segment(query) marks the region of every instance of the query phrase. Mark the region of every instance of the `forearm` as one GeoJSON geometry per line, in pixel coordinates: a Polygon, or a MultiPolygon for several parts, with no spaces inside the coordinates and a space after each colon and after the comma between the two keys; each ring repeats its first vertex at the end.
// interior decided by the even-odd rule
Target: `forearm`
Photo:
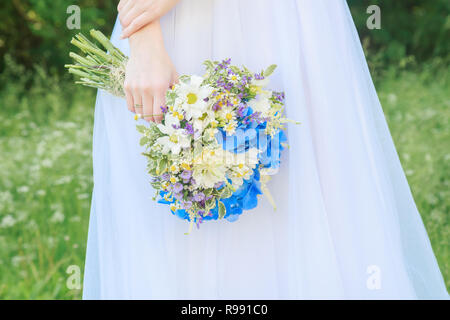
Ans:
{"type": "Polygon", "coordinates": [[[150,23],[133,34],[129,38],[131,56],[134,56],[138,54],[147,54],[151,55],[152,52],[159,52],[164,49],[164,43],[160,24],[158,19],[150,23]]]}
{"type": "Polygon", "coordinates": [[[129,37],[136,32],[145,26],[158,20],[176,5],[180,0],[121,0],[118,6],[119,16],[119,20],[122,26],[123,30],[121,37],[124,38],[129,37]]]}

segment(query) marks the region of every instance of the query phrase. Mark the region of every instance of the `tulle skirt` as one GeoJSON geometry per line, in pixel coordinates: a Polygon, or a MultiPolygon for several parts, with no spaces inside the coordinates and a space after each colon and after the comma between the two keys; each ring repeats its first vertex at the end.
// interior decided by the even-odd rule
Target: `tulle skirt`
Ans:
{"type": "MultiPolygon", "coordinates": [[[[133,114],[128,111],[124,100],[99,91],[96,103],[93,152],[94,164],[94,183],[83,294],[84,299],[351,299],[383,299],[447,298],[448,294],[431,246],[402,169],[369,73],[357,33],[346,2],[342,0],[190,0],[181,2],[161,20],[166,48],[180,74],[203,74],[202,61],[206,59],[219,60],[230,57],[234,63],[258,72],[273,63],[279,65],[270,82],[270,88],[286,91],[287,117],[302,122],[288,127],[289,149],[284,152],[280,171],[268,185],[279,208],[275,212],[266,198],[261,197],[257,208],[244,213],[237,222],[206,222],[187,236],[188,223],[172,215],[167,206],[153,201],[154,190],[150,186],[133,114]]],[[[113,43],[129,55],[128,40],[119,40],[121,28],[117,22],[112,37],[113,43]]]]}

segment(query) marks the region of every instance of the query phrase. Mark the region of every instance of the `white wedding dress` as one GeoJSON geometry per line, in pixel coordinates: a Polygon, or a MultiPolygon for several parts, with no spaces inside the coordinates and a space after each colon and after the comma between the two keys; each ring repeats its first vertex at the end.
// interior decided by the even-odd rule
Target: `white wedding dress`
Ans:
{"type": "MultiPolygon", "coordinates": [[[[180,74],[203,74],[202,60],[232,58],[232,63],[258,71],[273,63],[279,65],[269,85],[274,89],[286,91],[287,117],[302,122],[288,128],[289,149],[284,152],[280,171],[268,185],[279,207],[275,212],[263,196],[257,208],[243,213],[238,221],[207,222],[186,237],[187,222],[172,215],[167,206],[152,201],[153,194],[132,113],[127,110],[125,101],[100,91],[96,102],[93,151],[94,165],[94,186],[85,272],[83,298],[89,299],[384,299],[448,298],[448,294],[428,237],[407,183],[370,76],[356,30],[346,2],[341,0],[183,0],[161,20],[167,50],[180,74]]],[[[124,53],[129,54],[128,40],[119,40],[121,25],[117,22],[111,39],[124,53]]]]}

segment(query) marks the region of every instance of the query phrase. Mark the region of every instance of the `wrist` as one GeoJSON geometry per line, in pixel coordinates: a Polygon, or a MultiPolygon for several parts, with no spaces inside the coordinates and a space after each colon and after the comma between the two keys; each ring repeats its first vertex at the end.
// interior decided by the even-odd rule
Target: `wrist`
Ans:
{"type": "Polygon", "coordinates": [[[142,28],[129,37],[130,51],[130,57],[134,56],[137,54],[148,54],[154,52],[160,52],[165,50],[163,38],[160,24],[158,19],[142,28]]]}

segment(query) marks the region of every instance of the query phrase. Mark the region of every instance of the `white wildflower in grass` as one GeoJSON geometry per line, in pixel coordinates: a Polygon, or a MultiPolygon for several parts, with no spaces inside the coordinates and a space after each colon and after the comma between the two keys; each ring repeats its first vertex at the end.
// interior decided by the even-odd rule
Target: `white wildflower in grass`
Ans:
{"type": "Polygon", "coordinates": [[[27,186],[22,186],[18,188],[17,187],[17,192],[20,193],[26,193],[31,189],[27,186]]]}
{"type": "Polygon", "coordinates": [[[43,159],[41,163],[43,167],[48,168],[52,167],[53,163],[53,161],[49,159],[43,159]]]}
{"type": "Polygon", "coordinates": [[[25,262],[25,257],[23,256],[13,256],[11,259],[11,263],[14,267],[18,267],[24,260],[25,262]]]}
{"type": "Polygon", "coordinates": [[[70,222],[74,222],[76,223],[81,221],[81,217],[79,216],[73,216],[70,218],[70,222]]]}
{"type": "Polygon", "coordinates": [[[81,200],[88,199],[89,199],[90,195],[87,193],[81,193],[83,194],[78,194],[77,197],[77,199],[81,200]]]}
{"type": "Polygon", "coordinates": [[[13,197],[11,193],[12,192],[6,191],[2,191],[4,192],[0,192],[0,212],[2,211],[13,204],[13,197]]]}
{"type": "Polygon", "coordinates": [[[0,227],[5,228],[13,227],[16,223],[16,221],[13,216],[9,215],[7,215],[3,217],[0,223],[0,227]]]}
{"type": "Polygon", "coordinates": [[[59,185],[66,184],[71,182],[73,178],[72,176],[64,176],[58,179],[54,182],[55,185],[59,185]]]}
{"type": "Polygon", "coordinates": [[[50,222],[55,223],[61,223],[63,222],[65,218],[64,214],[60,211],[55,211],[50,219],[50,222]]]}

